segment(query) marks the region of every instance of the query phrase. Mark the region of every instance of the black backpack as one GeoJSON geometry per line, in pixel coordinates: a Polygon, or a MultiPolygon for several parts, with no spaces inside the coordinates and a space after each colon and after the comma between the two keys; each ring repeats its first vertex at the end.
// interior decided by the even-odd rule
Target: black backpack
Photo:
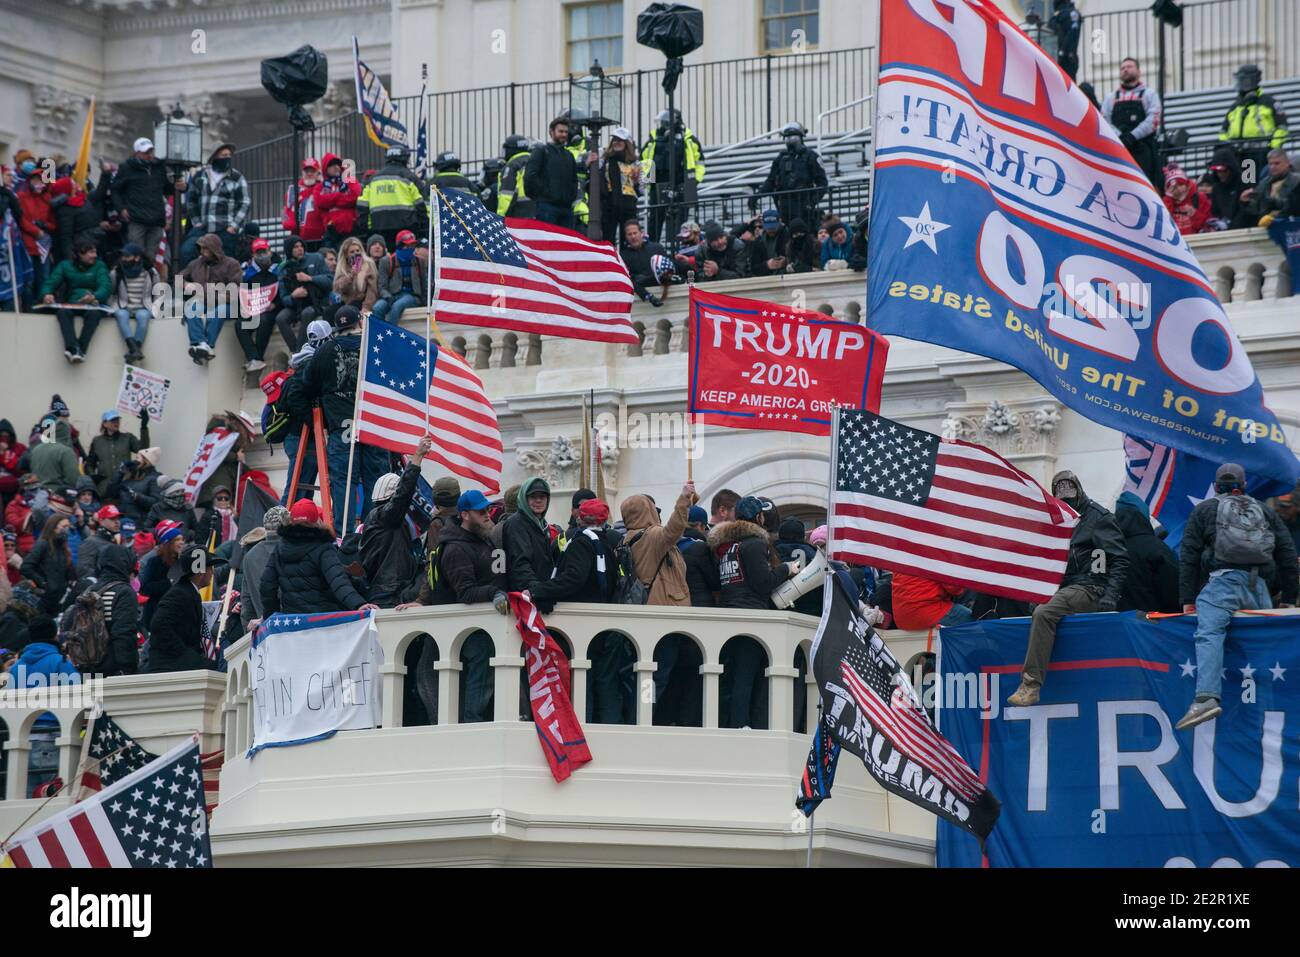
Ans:
{"type": "Polygon", "coordinates": [[[657,576],[669,559],[670,552],[665,553],[649,583],[643,583],[635,572],[635,564],[632,554],[632,547],[644,534],[644,530],[620,542],[615,551],[619,577],[615,592],[616,603],[624,604],[643,605],[647,602],[657,576]]]}
{"type": "Polygon", "coordinates": [[[65,611],[61,619],[59,641],[67,658],[81,672],[88,673],[103,662],[107,654],[109,637],[105,617],[100,606],[98,593],[92,588],[88,588],[78,596],[72,606],[65,611]]]}
{"type": "Polygon", "coordinates": [[[295,372],[284,381],[278,400],[274,403],[267,403],[263,412],[263,437],[268,444],[282,443],[288,435],[300,432],[303,423],[309,420],[311,413],[311,403],[305,394],[305,386],[304,377],[295,372]]]}

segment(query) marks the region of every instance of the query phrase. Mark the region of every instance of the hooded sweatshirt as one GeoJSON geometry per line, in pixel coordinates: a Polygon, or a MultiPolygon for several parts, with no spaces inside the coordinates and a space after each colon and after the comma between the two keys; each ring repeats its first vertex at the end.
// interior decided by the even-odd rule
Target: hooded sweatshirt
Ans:
{"type": "Polygon", "coordinates": [[[1164,202],[1182,235],[1194,234],[1202,231],[1211,215],[1211,204],[1209,198],[1201,194],[1196,185],[1182,171],[1167,175],[1164,202]],[[1187,191],[1181,202],[1175,198],[1174,189],[1179,186],[1185,187],[1187,191]]]}
{"type": "Polygon", "coordinates": [[[646,495],[634,495],[622,503],[620,510],[626,529],[623,541],[630,549],[636,574],[649,588],[648,605],[690,606],[691,602],[687,584],[685,560],[676,545],[686,526],[691,502],[689,496],[682,494],[678,498],[666,526],[662,524],[653,502],[646,495]]]}
{"type": "Polygon", "coordinates": [[[238,262],[225,254],[219,237],[214,233],[208,233],[196,241],[200,250],[207,250],[215,254],[217,258],[212,261],[200,254],[185,267],[180,275],[184,282],[197,284],[206,287],[212,284],[238,283],[242,276],[242,270],[238,262]]]}
{"type": "Polygon", "coordinates": [[[558,556],[558,551],[544,516],[536,516],[528,506],[527,498],[530,491],[545,491],[549,496],[550,490],[548,483],[540,477],[534,477],[521,485],[516,500],[518,510],[503,523],[502,544],[506,558],[507,591],[523,591],[551,579],[558,556]]]}
{"type": "Polygon", "coordinates": [[[55,441],[41,443],[31,450],[29,456],[30,470],[40,477],[40,486],[49,491],[62,491],[74,488],[80,472],[76,454],[72,447],[70,428],[67,422],[61,418],[55,420],[54,429],[55,441]]]}
{"type": "Polygon", "coordinates": [[[333,276],[321,254],[307,252],[299,259],[292,258],[291,252],[295,245],[302,242],[302,237],[290,234],[285,240],[283,249],[284,259],[279,271],[280,283],[278,292],[281,304],[285,306],[313,306],[319,309],[325,304],[333,285],[333,276]],[[292,293],[300,287],[306,289],[307,297],[293,298],[292,293]],[[310,277],[304,282],[297,277],[300,273],[310,277]]]}
{"type": "Polygon", "coordinates": [[[1124,536],[1130,564],[1117,610],[1122,611],[1136,610],[1150,612],[1177,612],[1182,610],[1179,601],[1178,560],[1172,549],[1155,535],[1148,514],[1146,503],[1131,492],[1124,492],[1117,501],[1114,514],[1116,522],[1124,536]]]}
{"type": "Polygon", "coordinates": [[[361,184],[354,178],[350,180],[341,176],[331,177],[324,174],[330,165],[342,162],[336,154],[325,153],[321,161],[321,179],[315,193],[315,207],[324,219],[324,225],[340,235],[347,235],[352,233],[357,218],[356,205],[362,190],[361,184]]]}
{"type": "Polygon", "coordinates": [[[1242,207],[1240,195],[1245,187],[1241,178],[1240,162],[1235,151],[1231,147],[1221,146],[1215,149],[1210,166],[1223,165],[1227,171],[1227,178],[1224,182],[1213,169],[1207,171],[1201,179],[1210,185],[1210,214],[1213,219],[1222,220],[1226,229],[1234,229],[1252,225],[1242,207]]]}
{"type": "Polygon", "coordinates": [[[1070,540],[1067,567],[1060,586],[1082,585],[1099,593],[1102,600],[1119,602],[1129,562],[1123,535],[1110,512],[1087,496],[1075,473],[1065,470],[1053,476],[1050,488],[1055,489],[1059,482],[1072,481],[1078,489],[1077,499],[1068,502],[1080,515],[1070,540]],[[1105,561],[1097,567],[1098,552],[1103,552],[1105,561]],[[1094,566],[1104,570],[1093,571],[1094,566]]]}
{"type": "Polygon", "coordinates": [[[94,588],[109,636],[109,642],[105,660],[92,670],[108,676],[120,674],[136,674],[139,669],[137,634],[141,623],[139,602],[130,580],[136,564],[135,556],[128,548],[110,543],[100,553],[97,563],[97,582],[94,588]]]}
{"type": "Polygon", "coordinates": [[[8,499],[17,493],[19,486],[19,477],[22,470],[19,463],[27,449],[25,445],[17,441],[15,430],[9,420],[0,418],[0,441],[7,443],[7,448],[0,452],[0,497],[8,499]]]}

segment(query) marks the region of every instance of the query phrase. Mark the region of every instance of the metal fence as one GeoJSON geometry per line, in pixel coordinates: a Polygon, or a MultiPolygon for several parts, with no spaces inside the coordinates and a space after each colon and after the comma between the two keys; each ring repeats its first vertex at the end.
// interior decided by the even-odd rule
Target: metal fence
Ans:
{"type": "MultiPolygon", "coordinates": [[[[874,47],[753,57],[686,65],[675,96],[684,121],[707,147],[738,143],[797,119],[814,132],[819,113],[863,98],[874,91],[879,65],[874,47]]],[[[1300,0],[1209,0],[1184,5],[1184,27],[1166,30],[1165,92],[1230,86],[1234,69],[1243,62],[1257,62],[1268,78],[1300,75],[1300,0]]],[[[419,115],[427,116],[429,153],[449,149],[459,154],[466,174],[474,177],[485,160],[500,155],[503,139],[513,133],[542,139],[550,120],[569,104],[569,78],[428,94],[422,111],[419,95],[394,100],[414,140],[419,115]]],[[[1142,62],[1148,83],[1157,86],[1158,24],[1147,7],[1085,16],[1078,79],[1093,82],[1099,97],[1117,84],[1119,61],[1132,55],[1142,62]]],[[[237,152],[234,163],[251,182],[255,218],[278,217],[293,171],[291,136],[286,136],[237,152]]],[[[360,115],[353,113],[321,125],[316,132],[304,135],[303,156],[318,156],[328,150],[352,160],[359,174],[382,163],[382,151],[368,139],[360,115]]],[[[655,126],[658,113],[667,106],[662,68],[621,73],[621,121],[641,144],[655,126]]],[[[870,127],[872,103],[868,100],[824,117],[822,134],[842,134],[870,127]]],[[[1044,28],[1027,29],[1051,53],[1055,40],[1044,28]]]]}

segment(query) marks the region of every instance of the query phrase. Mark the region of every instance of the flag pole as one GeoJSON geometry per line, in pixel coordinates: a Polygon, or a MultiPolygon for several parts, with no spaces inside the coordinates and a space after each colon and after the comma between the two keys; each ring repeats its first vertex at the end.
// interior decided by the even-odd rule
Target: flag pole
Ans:
{"type": "Polygon", "coordinates": [[[14,254],[13,240],[11,224],[7,222],[4,225],[8,260],[13,298],[13,311],[16,313],[21,311],[17,281],[17,266],[14,254]]]}
{"type": "MultiPolygon", "coordinates": [[[[233,559],[236,551],[242,547],[238,539],[238,514],[237,509],[234,524],[235,545],[232,551],[232,563],[229,567],[229,573],[214,637],[219,654],[221,653],[220,638],[225,626],[229,614],[234,586],[234,568],[233,559]]],[[[243,467],[243,462],[237,462],[237,469],[234,492],[232,494],[234,502],[238,506],[240,483],[243,467]]]]}
{"type": "Polygon", "coordinates": [[[436,299],[433,286],[433,266],[436,244],[440,237],[440,230],[435,233],[435,223],[440,217],[441,194],[436,186],[431,186],[428,207],[428,240],[426,282],[426,356],[425,369],[426,373],[425,402],[425,431],[429,431],[429,420],[431,415],[430,392],[432,364],[431,355],[431,341],[433,333],[433,321],[434,303],[436,299]]]}
{"type": "MultiPolygon", "coordinates": [[[[354,409],[348,433],[349,439],[349,453],[345,484],[344,507],[342,514],[342,528],[336,531],[340,539],[345,538],[349,530],[349,507],[353,484],[353,465],[357,441],[356,440],[357,420],[360,388],[354,394],[354,409]]],[[[358,374],[358,383],[363,382],[366,351],[363,335],[363,343],[361,365],[358,374]]]]}

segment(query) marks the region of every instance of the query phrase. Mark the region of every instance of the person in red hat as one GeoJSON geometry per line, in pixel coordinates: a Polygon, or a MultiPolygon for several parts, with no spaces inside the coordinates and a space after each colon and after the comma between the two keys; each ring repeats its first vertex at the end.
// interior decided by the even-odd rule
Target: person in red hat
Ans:
{"type": "Polygon", "coordinates": [[[368,602],[357,590],[344,567],[339,550],[331,533],[323,524],[320,508],[310,499],[301,499],[290,507],[291,523],[280,528],[281,545],[263,572],[260,591],[264,614],[268,617],[277,613],[306,614],[361,610],[377,610],[378,606],[368,602]]]}
{"type": "Polygon", "coordinates": [[[339,156],[327,152],[322,158],[323,177],[315,195],[315,205],[324,222],[325,229],[324,240],[326,244],[340,249],[341,259],[341,242],[353,233],[357,218],[357,205],[362,189],[361,185],[345,166],[339,156]]]}
{"type": "Polygon", "coordinates": [[[319,244],[325,233],[325,219],[317,205],[317,195],[321,185],[320,165],[316,159],[309,157],[303,161],[301,177],[298,183],[296,210],[294,206],[294,189],[290,186],[286,191],[281,224],[287,233],[300,235],[313,251],[319,244]]]}
{"type": "Polygon", "coordinates": [[[91,534],[86,534],[79,546],[76,563],[77,578],[95,577],[99,554],[108,546],[119,542],[121,511],[111,503],[100,508],[94,513],[95,531],[91,534]]]}
{"type": "Polygon", "coordinates": [[[264,355],[275,326],[275,318],[278,311],[278,276],[273,270],[273,259],[269,242],[259,237],[251,242],[250,259],[242,265],[240,320],[236,325],[236,335],[245,356],[244,372],[249,373],[259,371],[265,367],[264,355]]]}
{"type": "Polygon", "coordinates": [[[1182,235],[1187,235],[1204,231],[1211,214],[1211,206],[1209,197],[1202,193],[1183,171],[1174,167],[1166,168],[1164,202],[1182,235]]]}
{"type": "Polygon", "coordinates": [[[415,234],[409,230],[402,230],[396,237],[397,248],[393,254],[381,260],[379,264],[379,293],[381,297],[374,305],[372,314],[375,318],[397,324],[406,309],[413,306],[423,306],[427,301],[427,283],[428,251],[419,248],[415,234]]]}

